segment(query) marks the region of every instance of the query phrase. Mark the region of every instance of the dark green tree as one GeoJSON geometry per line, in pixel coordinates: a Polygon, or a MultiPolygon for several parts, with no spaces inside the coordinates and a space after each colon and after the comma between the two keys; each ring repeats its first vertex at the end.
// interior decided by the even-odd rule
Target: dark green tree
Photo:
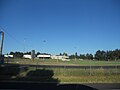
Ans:
{"type": "Polygon", "coordinates": [[[78,59],[79,57],[76,51],[75,56],[75,58],[78,59]]]}
{"type": "Polygon", "coordinates": [[[14,52],[11,52],[8,54],[13,55],[14,55],[14,52]]]}
{"type": "Polygon", "coordinates": [[[79,58],[82,59],[86,59],[86,58],[85,54],[80,54],[79,58]]]}
{"type": "Polygon", "coordinates": [[[95,59],[100,60],[105,60],[106,58],[106,53],[107,52],[103,51],[98,50],[95,55],[95,59]]]}
{"type": "Polygon", "coordinates": [[[37,55],[40,55],[40,52],[37,52],[37,55]]]}
{"type": "Polygon", "coordinates": [[[58,54],[61,55],[62,55],[62,53],[58,54]]]}
{"type": "Polygon", "coordinates": [[[68,54],[64,52],[63,54],[64,56],[68,56],[68,54]]]}
{"type": "Polygon", "coordinates": [[[31,55],[31,52],[25,52],[27,53],[23,53],[26,54],[31,55]]]}
{"type": "Polygon", "coordinates": [[[21,52],[15,52],[14,54],[14,58],[23,58],[23,53],[21,52]]]}
{"type": "Polygon", "coordinates": [[[71,59],[75,59],[75,55],[70,55],[69,58],[71,59]]]}

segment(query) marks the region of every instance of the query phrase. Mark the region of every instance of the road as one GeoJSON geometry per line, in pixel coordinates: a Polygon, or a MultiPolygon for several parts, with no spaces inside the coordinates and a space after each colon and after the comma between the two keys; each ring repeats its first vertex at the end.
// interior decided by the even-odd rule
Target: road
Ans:
{"type": "MultiPolygon", "coordinates": [[[[85,69],[89,69],[90,67],[90,66],[77,66],[63,65],[36,65],[22,64],[18,64],[21,66],[31,67],[35,67],[48,68],[74,68],[85,69]]],[[[116,69],[114,68],[119,69],[120,69],[120,66],[92,66],[91,65],[91,69],[101,69],[99,68],[108,69],[116,69]]],[[[6,64],[7,66],[11,66],[12,67],[16,66],[16,64],[6,64]]]]}
{"type": "Polygon", "coordinates": [[[10,89],[15,90],[13,89],[18,90],[22,89],[22,90],[26,89],[30,90],[28,89],[33,90],[39,89],[42,90],[120,90],[120,84],[118,83],[104,83],[106,84],[102,83],[96,83],[98,84],[92,83],[87,83],[81,84],[83,83],[79,84],[70,84],[68,83],[64,84],[50,83],[46,83],[32,82],[27,81],[25,82],[26,81],[22,82],[17,81],[15,82],[1,82],[0,80],[0,90],[10,90],[8,89],[12,90],[10,89]]]}
{"type": "MultiPolygon", "coordinates": [[[[85,69],[89,69],[90,67],[90,66],[70,66],[56,65],[37,65],[37,67],[50,68],[76,68],[85,69]]],[[[105,69],[109,69],[116,68],[120,68],[120,66],[91,66],[92,67],[90,68],[97,69],[101,68],[105,69]]],[[[27,65],[31,67],[36,67],[36,65],[27,65]]]]}

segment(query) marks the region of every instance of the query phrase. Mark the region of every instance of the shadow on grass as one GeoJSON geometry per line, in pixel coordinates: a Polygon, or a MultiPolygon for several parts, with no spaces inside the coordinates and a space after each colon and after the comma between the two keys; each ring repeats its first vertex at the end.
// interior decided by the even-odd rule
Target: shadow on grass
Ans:
{"type": "Polygon", "coordinates": [[[35,69],[37,70],[29,71],[26,75],[26,76],[21,78],[21,77],[16,79],[19,79],[17,80],[28,81],[38,81],[42,83],[45,83],[43,82],[47,83],[51,82],[52,83],[59,83],[59,80],[54,78],[53,79],[54,72],[53,74],[53,70],[39,69],[35,69]]]}
{"type": "Polygon", "coordinates": [[[18,64],[9,64],[7,65],[1,65],[0,68],[0,80],[4,80],[2,81],[7,80],[11,80],[11,79],[16,77],[20,72],[25,71],[29,68],[25,67],[20,67],[20,65],[18,64]]]}
{"type": "Polygon", "coordinates": [[[53,78],[54,73],[53,70],[39,69],[28,71],[28,67],[24,66],[20,66],[19,64],[14,64],[16,65],[10,64],[12,65],[8,65],[0,66],[0,85],[1,85],[0,88],[5,89],[33,89],[50,90],[50,89],[53,90],[98,90],[91,87],[85,86],[87,85],[77,84],[59,84],[60,81],[57,79],[53,78]],[[18,75],[22,72],[26,72],[26,76],[25,77],[21,77],[18,75]],[[16,81],[14,82],[8,82],[10,81],[16,81]],[[5,82],[1,82],[2,81],[4,81],[5,79],[5,82]],[[22,81],[22,83],[20,82],[18,81],[22,81]],[[32,82],[28,83],[30,81],[32,82]],[[26,82],[24,81],[28,81],[26,82]]]}
{"type": "Polygon", "coordinates": [[[54,78],[53,77],[54,73],[53,70],[40,69],[32,70],[29,71],[29,67],[28,66],[24,66],[17,64],[8,64],[0,66],[0,81],[6,81],[10,80],[11,81],[32,81],[43,82],[41,83],[45,82],[58,83],[59,83],[59,80],[54,78]],[[19,74],[23,73],[22,72],[27,74],[24,76],[24,77],[19,74]]]}

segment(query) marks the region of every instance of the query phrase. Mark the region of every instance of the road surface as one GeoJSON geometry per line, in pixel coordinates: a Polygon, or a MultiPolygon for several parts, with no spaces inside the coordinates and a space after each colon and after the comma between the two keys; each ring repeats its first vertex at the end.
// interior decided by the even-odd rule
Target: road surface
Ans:
{"type": "MultiPolygon", "coordinates": [[[[48,68],[74,68],[85,69],[89,69],[90,67],[90,66],[77,66],[63,65],[37,65],[23,64],[6,64],[4,65],[13,67],[18,65],[21,66],[31,67],[35,67],[48,68]]],[[[106,69],[120,69],[120,66],[92,66],[91,65],[91,69],[101,69],[99,68],[106,69]]]]}
{"type": "Polygon", "coordinates": [[[43,90],[120,90],[120,84],[118,83],[107,83],[103,84],[105,83],[99,83],[97,84],[93,83],[95,84],[90,83],[82,84],[68,84],[70,83],[64,84],[50,83],[46,83],[32,82],[24,82],[26,81],[22,82],[17,81],[15,82],[0,82],[0,90],[10,90],[8,89],[12,90],[10,89],[15,90],[22,90],[26,89],[31,90],[29,89],[34,90],[38,89],[43,90]]]}

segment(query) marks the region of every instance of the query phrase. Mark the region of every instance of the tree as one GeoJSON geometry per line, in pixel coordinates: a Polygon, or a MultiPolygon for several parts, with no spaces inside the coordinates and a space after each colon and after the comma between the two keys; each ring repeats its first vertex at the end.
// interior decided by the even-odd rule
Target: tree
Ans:
{"type": "Polygon", "coordinates": [[[90,53],[88,59],[93,60],[93,55],[91,54],[90,53]]]}
{"type": "Polygon", "coordinates": [[[89,54],[87,52],[86,57],[86,59],[89,59],[89,54]]]}
{"type": "Polygon", "coordinates": [[[40,52],[37,52],[37,55],[40,55],[40,52]]]}
{"type": "Polygon", "coordinates": [[[98,50],[95,55],[95,59],[100,60],[109,60],[107,61],[112,60],[116,60],[120,59],[120,50],[118,49],[115,50],[111,51],[113,50],[108,51],[104,52],[106,51],[102,51],[98,50]]]}
{"type": "Polygon", "coordinates": [[[86,59],[86,58],[85,54],[80,54],[79,58],[82,59],[86,59]]]}
{"type": "Polygon", "coordinates": [[[62,53],[58,54],[61,55],[62,55],[62,53]]]}
{"type": "Polygon", "coordinates": [[[106,58],[106,53],[107,52],[103,51],[98,50],[95,55],[95,59],[100,60],[105,60],[106,58]]]}
{"type": "Polygon", "coordinates": [[[69,57],[70,59],[74,59],[75,57],[75,55],[70,55],[69,57]]]}
{"type": "Polygon", "coordinates": [[[77,54],[77,51],[75,54],[75,58],[78,59],[79,58],[77,54]]]}
{"type": "Polygon", "coordinates": [[[23,58],[23,53],[21,52],[15,52],[14,55],[15,58],[23,58]]]}
{"type": "Polygon", "coordinates": [[[25,52],[27,53],[23,53],[26,54],[31,55],[31,52],[25,52]]]}
{"type": "Polygon", "coordinates": [[[85,55],[85,59],[92,60],[93,59],[93,55],[88,53],[85,55]]]}
{"type": "Polygon", "coordinates": [[[8,54],[13,55],[14,55],[14,52],[11,52],[8,54]]]}
{"type": "Polygon", "coordinates": [[[17,52],[10,52],[10,55],[13,55],[15,59],[16,58],[23,58],[23,53],[21,52],[15,51],[17,52]]]}
{"type": "Polygon", "coordinates": [[[68,56],[68,54],[64,52],[63,54],[64,56],[68,56]]]}
{"type": "Polygon", "coordinates": [[[116,58],[113,58],[117,60],[120,59],[120,50],[117,49],[113,51],[114,57],[116,58]]]}
{"type": "Polygon", "coordinates": [[[106,60],[116,60],[120,59],[120,50],[118,49],[111,51],[107,51],[106,54],[106,60]]]}

